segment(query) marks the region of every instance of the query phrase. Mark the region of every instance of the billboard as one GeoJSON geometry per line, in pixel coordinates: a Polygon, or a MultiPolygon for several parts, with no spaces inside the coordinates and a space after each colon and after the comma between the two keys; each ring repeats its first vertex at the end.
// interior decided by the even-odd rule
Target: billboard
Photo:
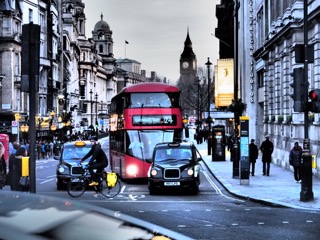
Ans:
{"type": "Polygon", "coordinates": [[[216,107],[226,107],[230,105],[234,96],[234,66],[233,59],[219,59],[217,62],[217,68],[215,74],[215,103],[216,107]]]}

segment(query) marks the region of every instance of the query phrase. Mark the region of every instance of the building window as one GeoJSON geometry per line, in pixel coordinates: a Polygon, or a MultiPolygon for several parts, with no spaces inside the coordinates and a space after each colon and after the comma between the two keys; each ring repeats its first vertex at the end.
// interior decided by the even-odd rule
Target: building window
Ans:
{"type": "Polygon", "coordinates": [[[44,45],[44,41],[42,40],[40,40],[40,56],[43,56],[41,57],[45,56],[45,51],[44,48],[45,50],[44,45]]]}
{"type": "Polygon", "coordinates": [[[14,62],[15,66],[14,71],[15,76],[16,76],[20,75],[20,71],[19,64],[20,60],[19,62],[19,54],[17,53],[15,53],[15,60],[14,58],[15,64],[14,62]]]}
{"type": "Polygon", "coordinates": [[[19,28],[20,24],[17,22],[15,22],[15,31],[16,33],[20,33],[20,26],[19,28]]]}
{"type": "Polygon", "coordinates": [[[257,28],[258,34],[256,44],[256,48],[260,48],[262,46],[265,39],[264,38],[264,28],[263,15],[263,11],[262,9],[258,12],[257,17],[257,28]]]}
{"type": "Polygon", "coordinates": [[[45,31],[45,18],[43,13],[40,13],[39,17],[40,25],[40,31],[43,32],[45,31]]]}
{"type": "Polygon", "coordinates": [[[99,45],[99,52],[102,53],[103,53],[103,45],[101,45],[103,44],[99,45]]]}
{"type": "Polygon", "coordinates": [[[33,10],[31,9],[29,9],[29,23],[32,22],[33,22],[33,10]]]}
{"type": "Polygon", "coordinates": [[[264,85],[263,70],[264,69],[261,70],[257,72],[257,76],[258,88],[262,88],[264,85]]]}

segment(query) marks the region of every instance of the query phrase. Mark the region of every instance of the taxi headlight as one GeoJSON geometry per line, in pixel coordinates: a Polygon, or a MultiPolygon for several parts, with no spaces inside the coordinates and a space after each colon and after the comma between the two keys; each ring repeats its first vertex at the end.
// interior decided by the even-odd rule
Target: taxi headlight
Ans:
{"type": "Polygon", "coordinates": [[[156,169],[152,169],[151,171],[151,175],[154,176],[158,175],[157,174],[157,170],[156,169]]]}
{"type": "Polygon", "coordinates": [[[193,176],[194,172],[193,169],[188,169],[187,173],[188,173],[189,176],[193,176]]]}
{"type": "Polygon", "coordinates": [[[62,166],[60,166],[58,170],[60,172],[58,173],[63,173],[65,170],[66,169],[62,166]]]}

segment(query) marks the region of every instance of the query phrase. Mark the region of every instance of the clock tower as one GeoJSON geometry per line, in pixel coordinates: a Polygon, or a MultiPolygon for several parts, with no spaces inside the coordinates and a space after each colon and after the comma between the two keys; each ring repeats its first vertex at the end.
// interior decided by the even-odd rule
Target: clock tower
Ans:
{"type": "Polygon", "coordinates": [[[192,43],[190,39],[189,33],[189,29],[188,28],[186,39],[184,43],[184,49],[180,57],[180,77],[178,82],[178,86],[181,90],[181,100],[183,112],[184,116],[185,115],[191,116],[194,115],[194,110],[196,105],[192,102],[195,100],[190,97],[192,95],[189,90],[194,86],[196,82],[197,70],[197,63],[196,56],[193,51],[192,47],[192,43]]]}
{"type": "Polygon", "coordinates": [[[192,43],[190,39],[189,32],[189,28],[187,31],[187,35],[186,39],[184,43],[184,49],[180,57],[180,80],[184,82],[190,82],[190,81],[194,82],[195,80],[196,75],[197,71],[197,63],[196,56],[193,51],[192,47],[192,43]]]}

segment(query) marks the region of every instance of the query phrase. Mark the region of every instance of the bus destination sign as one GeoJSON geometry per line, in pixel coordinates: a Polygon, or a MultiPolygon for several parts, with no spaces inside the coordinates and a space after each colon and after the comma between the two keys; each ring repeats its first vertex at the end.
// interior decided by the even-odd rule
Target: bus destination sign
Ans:
{"type": "Polygon", "coordinates": [[[164,125],[169,126],[173,126],[177,124],[177,119],[176,115],[134,115],[132,118],[132,125],[135,126],[159,126],[164,125]]]}

